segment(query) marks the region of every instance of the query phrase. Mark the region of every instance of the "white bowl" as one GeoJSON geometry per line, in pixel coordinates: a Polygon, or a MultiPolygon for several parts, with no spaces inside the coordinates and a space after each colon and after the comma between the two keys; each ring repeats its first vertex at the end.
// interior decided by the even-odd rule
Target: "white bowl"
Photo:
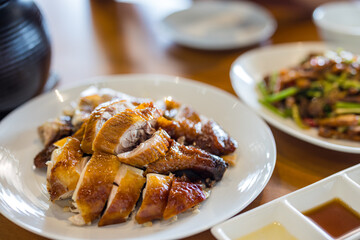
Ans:
{"type": "Polygon", "coordinates": [[[313,16],[314,23],[315,23],[322,38],[332,46],[337,47],[360,54],[360,44],[359,46],[360,38],[360,3],[354,2],[333,2],[324,4],[315,9],[313,16]]]}

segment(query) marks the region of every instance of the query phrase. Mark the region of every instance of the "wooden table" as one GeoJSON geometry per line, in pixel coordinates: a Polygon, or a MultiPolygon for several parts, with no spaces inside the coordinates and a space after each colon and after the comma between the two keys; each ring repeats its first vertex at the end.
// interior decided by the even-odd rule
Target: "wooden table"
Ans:
{"type": "MultiPolygon", "coordinates": [[[[51,35],[53,48],[52,69],[60,75],[61,79],[59,85],[63,86],[77,82],[85,81],[91,76],[128,73],[155,73],[175,75],[192,79],[210,84],[235,94],[231,86],[229,76],[230,65],[240,54],[254,47],[227,51],[204,51],[185,48],[177,45],[160,35],[156,34],[156,21],[171,9],[175,10],[175,5],[180,8],[185,4],[189,4],[190,0],[177,1],[171,6],[166,0],[144,1],[148,5],[138,5],[130,3],[121,3],[108,0],[36,0],[43,12],[51,35]]],[[[272,177],[263,191],[243,212],[249,210],[286,194],[306,186],[339,171],[354,165],[360,162],[360,155],[342,153],[320,148],[292,137],[271,127],[277,144],[277,163],[272,177]]],[[[311,20],[312,6],[306,6],[299,1],[289,1],[283,0],[269,1],[258,1],[271,11],[278,22],[278,27],[272,39],[260,45],[299,41],[315,41],[319,40],[316,29],[311,20]]],[[[19,227],[0,215],[0,239],[45,239],[19,227]]],[[[214,239],[209,230],[185,239],[214,239]]]]}

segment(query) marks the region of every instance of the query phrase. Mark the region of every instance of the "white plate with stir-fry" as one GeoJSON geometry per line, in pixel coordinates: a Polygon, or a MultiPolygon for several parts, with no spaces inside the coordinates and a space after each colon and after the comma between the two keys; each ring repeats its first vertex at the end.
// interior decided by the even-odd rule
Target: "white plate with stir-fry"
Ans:
{"type": "Polygon", "coordinates": [[[338,151],[353,153],[360,153],[360,128],[359,123],[360,115],[360,72],[358,56],[354,55],[339,48],[332,48],[322,43],[310,42],[293,43],[274,45],[252,50],[240,56],[232,65],[230,75],[233,87],[239,97],[269,123],[279,129],[293,136],[318,146],[338,151]]]}
{"type": "MultiPolygon", "coordinates": [[[[258,196],[265,186],[270,178],[275,165],[276,153],[275,143],[270,130],[267,125],[236,98],[230,94],[208,85],[172,76],[156,75],[143,75],[139,74],[102,77],[88,81],[84,84],[65,89],[58,89],[50,93],[38,97],[25,104],[7,116],[0,124],[0,212],[11,221],[24,228],[37,234],[54,239],[177,239],[192,235],[205,230],[239,212],[258,196]],[[192,209],[177,215],[177,220],[165,220],[165,211],[163,220],[155,220],[151,224],[139,224],[136,218],[140,208],[136,207],[126,222],[111,225],[103,224],[98,216],[89,223],[84,217],[86,226],[76,226],[80,223],[72,220],[76,213],[65,211],[71,199],[50,201],[58,198],[52,191],[48,192],[51,181],[47,182],[47,175],[46,168],[40,169],[34,167],[34,157],[43,147],[36,129],[49,119],[58,117],[63,114],[76,114],[68,108],[71,102],[79,100],[80,94],[91,85],[100,89],[109,88],[139,98],[149,98],[158,100],[168,96],[179,102],[189,105],[199,113],[215,121],[239,144],[235,152],[235,165],[227,168],[221,180],[216,183],[211,190],[209,197],[203,201],[197,209],[192,209]]],[[[77,141],[74,133],[71,141],[61,142],[61,140],[54,143],[60,151],[71,143],[77,141]]],[[[120,189],[120,185],[115,178],[113,185],[120,189]]],[[[96,172],[88,169],[83,176],[96,172]]],[[[108,169],[116,165],[114,160],[108,169]]],[[[107,207],[101,218],[105,216],[108,209],[107,207]]],[[[79,192],[86,193],[81,186],[79,192]]],[[[86,167],[90,164],[91,160],[87,161],[86,167]]],[[[52,155],[51,161],[57,157],[52,155]]],[[[102,170],[100,165],[96,170],[102,170]]],[[[93,199],[98,203],[99,198],[93,199]]],[[[147,197],[145,192],[143,200],[147,197]]],[[[73,151],[68,147],[68,152],[73,151]]],[[[75,159],[77,154],[72,154],[75,159]]],[[[99,183],[94,181],[94,186],[99,183]]],[[[111,155],[113,159],[117,155],[111,155]]],[[[103,158],[107,161],[112,159],[103,158]]],[[[48,179],[52,176],[50,172],[48,179]]]]}

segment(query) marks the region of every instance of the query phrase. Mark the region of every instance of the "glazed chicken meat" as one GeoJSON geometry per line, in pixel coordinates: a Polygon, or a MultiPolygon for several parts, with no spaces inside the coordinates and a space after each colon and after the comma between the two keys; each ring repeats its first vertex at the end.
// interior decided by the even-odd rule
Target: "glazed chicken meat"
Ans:
{"type": "Polygon", "coordinates": [[[82,93],[79,100],[70,108],[65,109],[62,116],[44,123],[37,131],[44,147],[34,158],[34,167],[39,168],[47,168],[47,187],[50,201],[55,203],[59,200],[70,199],[71,204],[70,209],[75,214],[68,219],[71,223],[78,226],[89,225],[96,221],[99,227],[129,221],[131,214],[138,224],[149,224],[155,221],[171,219],[181,213],[195,208],[209,196],[210,189],[222,179],[228,167],[228,163],[223,159],[234,158],[237,142],[231,137],[214,121],[196,112],[192,107],[175,101],[170,97],[155,101],[150,99],[135,97],[109,89],[98,89],[92,87],[82,93]]]}

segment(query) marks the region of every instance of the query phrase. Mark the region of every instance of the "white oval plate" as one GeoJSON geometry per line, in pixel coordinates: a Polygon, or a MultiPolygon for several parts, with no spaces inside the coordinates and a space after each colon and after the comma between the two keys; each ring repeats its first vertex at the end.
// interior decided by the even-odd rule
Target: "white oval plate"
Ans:
{"type": "Polygon", "coordinates": [[[268,39],[274,32],[277,26],[276,22],[269,12],[259,5],[249,2],[242,1],[238,2],[220,1],[209,1],[205,2],[199,2],[187,9],[176,12],[164,18],[161,24],[163,30],[176,42],[182,45],[194,48],[214,50],[222,50],[243,47],[257,43],[268,39]]]}
{"type": "Polygon", "coordinates": [[[275,164],[276,154],[275,143],[271,132],[266,124],[235,97],[226,92],[205,84],[176,77],[160,75],[144,75],[138,74],[101,77],[87,81],[85,85],[59,90],[37,97],[19,108],[6,117],[0,124],[0,212],[9,219],[24,228],[40,235],[57,239],[175,239],[189,236],[208,229],[214,225],[231,217],[243,209],[260,193],[267,183],[272,173],[275,164]],[[125,223],[100,228],[95,224],[84,227],[73,226],[67,220],[71,213],[65,213],[59,205],[50,203],[46,189],[46,175],[45,170],[33,170],[33,159],[35,155],[42,147],[36,132],[36,128],[49,118],[53,118],[60,115],[64,107],[74,100],[78,99],[80,92],[90,85],[111,88],[134,96],[160,99],[166,96],[171,96],[176,100],[191,105],[200,113],[214,119],[229,133],[238,141],[239,146],[236,152],[238,157],[236,166],[228,169],[223,178],[213,189],[209,199],[202,203],[198,214],[189,213],[181,214],[176,222],[163,221],[154,223],[152,227],[144,227],[134,223],[133,219],[125,223]]]}
{"type": "Polygon", "coordinates": [[[330,48],[323,43],[309,42],[300,42],[298,43],[292,43],[275,45],[261,48],[249,51],[237,58],[231,66],[230,75],[233,88],[239,97],[249,106],[268,122],[277,128],[293,136],[318,146],[338,151],[353,153],[360,153],[360,143],[354,141],[330,139],[318,136],[317,129],[314,128],[307,130],[300,129],[291,119],[285,119],[273,113],[261,105],[258,101],[260,95],[256,88],[256,84],[263,79],[265,75],[286,67],[290,67],[296,65],[307,56],[310,52],[322,52],[330,48]]]}

